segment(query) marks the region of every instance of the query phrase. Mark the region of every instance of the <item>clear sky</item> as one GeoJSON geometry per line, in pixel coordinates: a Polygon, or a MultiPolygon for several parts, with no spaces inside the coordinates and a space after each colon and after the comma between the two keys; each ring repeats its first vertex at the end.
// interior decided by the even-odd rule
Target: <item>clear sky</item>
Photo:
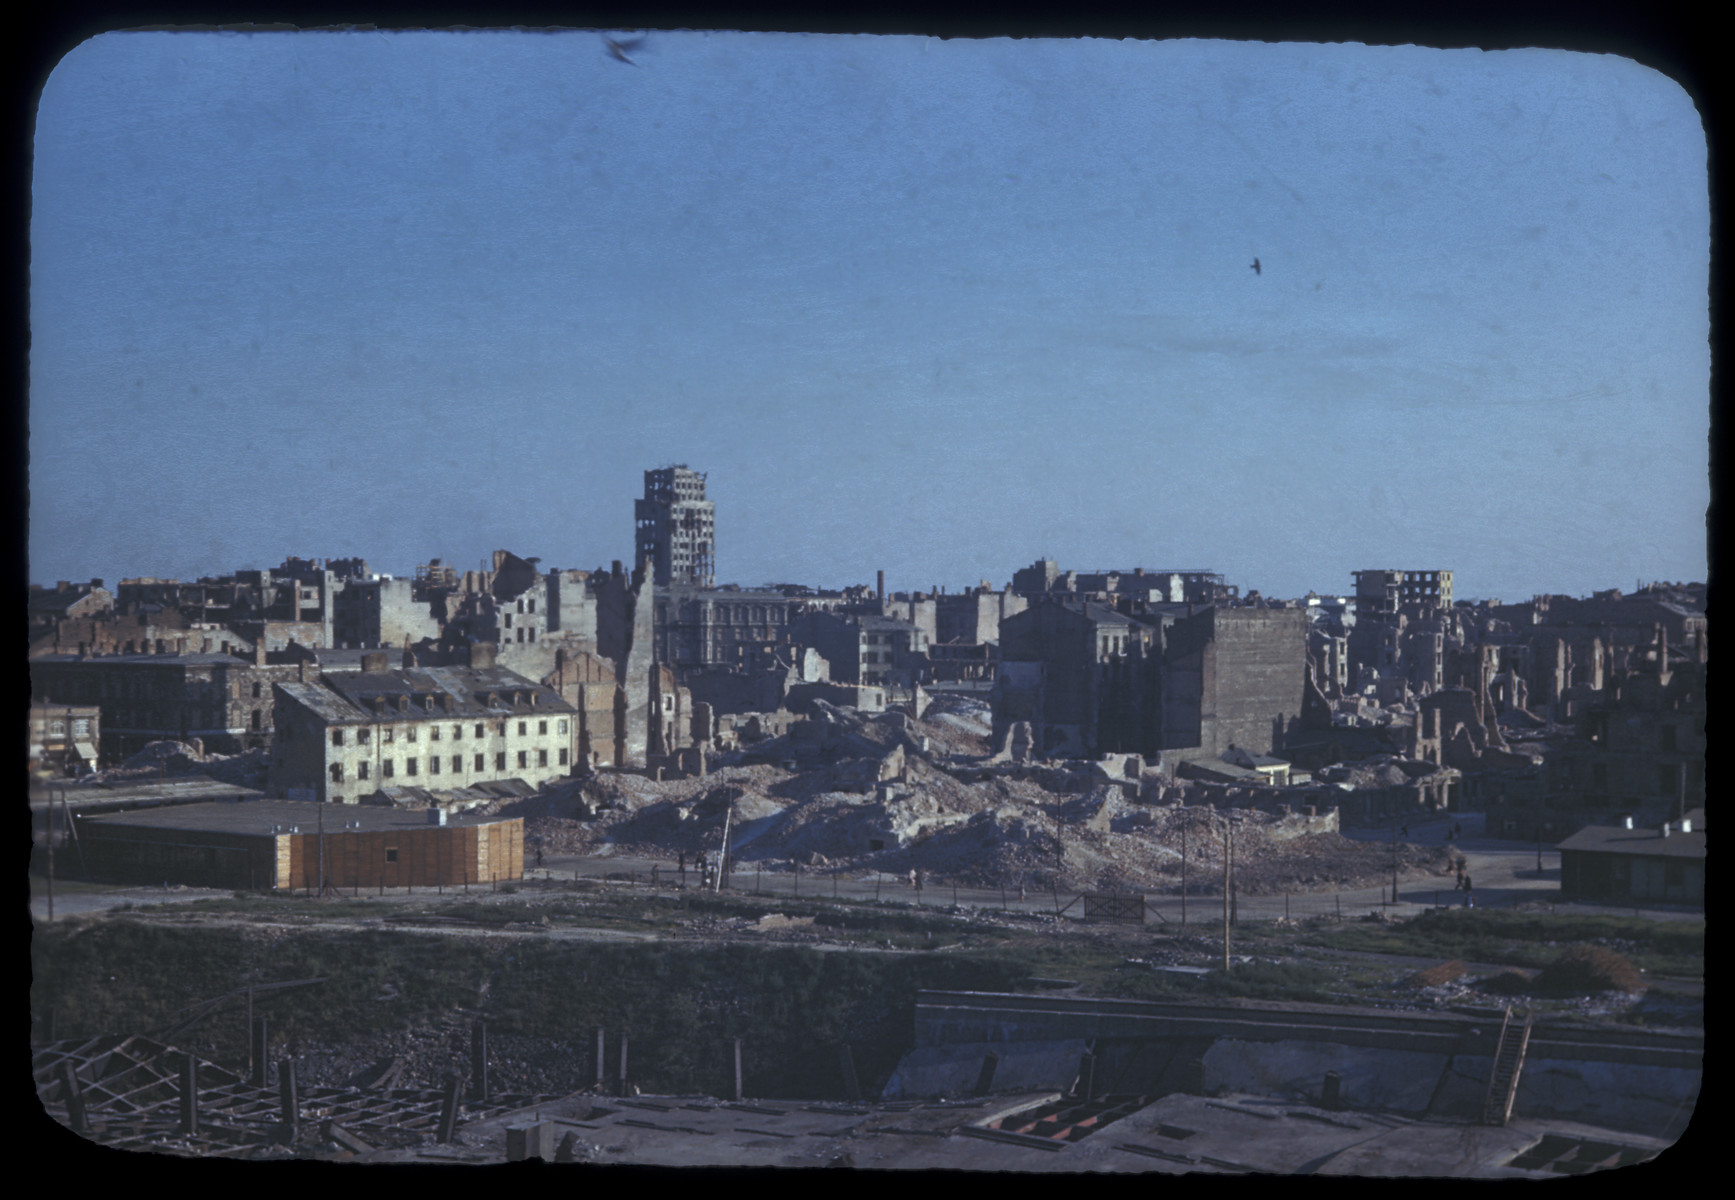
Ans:
{"type": "Polygon", "coordinates": [[[1349,591],[1356,568],[1455,569],[1459,596],[1507,598],[1706,576],[1709,210],[1704,127],[1688,95],[1665,75],[1616,56],[1286,44],[652,32],[620,62],[597,33],[105,33],[69,53],[43,89],[35,142],[31,243],[30,578],[198,577],[304,557],[353,556],[400,574],[435,556],[465,568],[501,547],[565,568],[629,559],[643,470],[679,461],[710,474],[720,582],[886,583],[895,590],[994,582],[1044,555],[1071,569],[1207,567],[1272,596],[1349,591]]]}

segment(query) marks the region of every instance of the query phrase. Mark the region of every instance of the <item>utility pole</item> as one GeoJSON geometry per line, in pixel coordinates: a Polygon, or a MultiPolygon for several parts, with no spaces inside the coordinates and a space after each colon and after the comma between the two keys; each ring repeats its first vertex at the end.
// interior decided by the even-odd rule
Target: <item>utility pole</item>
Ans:
{"type": "Polygon", "coordinates": [[[1230,920],[1231,929],[1238,928],[1238,880],[1236,876],[1233,855],[1233,830],[1238,826],[1239,822],[1237,818],[1231,817],[1230,822],[1229,856],[1230,868],[1229,872],[1230,920]]]}
{"type": "Polygon", "coordinates": [[[1392,877],[1390,898],[1392,906],[1396,905],[1398,898],[1398,862],[1396,833],[1397,825],[1397,817],[1396,808],[1393,807],[1391,817],[1392,821],[1391,830],[1391,863],[1392,877]]]}
{"type": "Polygon", "coordinates": [[[716,876],[713,882],[713,893],[720,892],[722,879],[728,860],[728,841],[733,809],[733,799],[727,802],[725,823],[722,840],[722,847],[719,857],[716,876]]]}
{"type": "Polygon", "coordinates": [[[47,835],[47,919],[50,924],[54,919],[54,897],[53,890],[54,868],[54,847],[53,808],[51,803],[46,813],[45,827],[47,835]]]}
{"type": "Polygon", "coordinates": [[[61,784],[59,791],[62,821],[68,833],[69,839],[74,846],[78,856],[81,875],[88,882],[90,878],[88,867],[82,852],[82,842],[80,838],[66,799],[66,788],[61,784]]]}
{"type": "Polygon", "coordinates": [[[1230,968],[1230,905],[1229,892],[1232,825],[1225,816],[1224,827],[1222,865],[1223,882],[1222,886],[1223,900],[1223,970],[1227,973],[1230,968]]]}
{"type": "Polygon", "coordinates": [[[1185,929],[1187,918],[1187,841],[1186,836],[1187,828],[1184,822],[1181,829],[1181,927],[1185,929]]]}

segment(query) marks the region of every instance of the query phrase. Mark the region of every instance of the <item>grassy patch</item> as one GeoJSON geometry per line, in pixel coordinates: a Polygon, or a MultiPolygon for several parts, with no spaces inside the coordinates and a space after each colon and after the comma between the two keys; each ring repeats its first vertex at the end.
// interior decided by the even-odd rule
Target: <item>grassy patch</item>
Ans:
{"type": "Polygon", "coordinates": [[[1693,974],[1704,969],[1705,922],[1664,922],[1617,916],[1530,913],[1510,910],[1433,909],[1405,922],[1379,925],[1357,924],[1310,930],[1299,938],[1302,943],[1331,948],[1400,955],[1419,955],[1540,968],[1552,963],[1565,943],[1589,943],[1629,955],[1634,965],[1656,973],[1693,974]]]}
{"type": "Polygon", "coordinates": [[[1291,963],[1255,963],[1236,964],[1227,971],[1219,970],[1204,978],[1205,991],[1212,995],[1309,1002],[1331,1002],[1332,998],[1325,989],[1334,982],[1334,975],[1326,969],[1291,963]]]}
{"type": "Polygon", "coordinates": [[[1099,993],[1119,998],[1145,1000],[1194,999],[1205,996],[1236,997],[1265,1000],[1331,1003],[1336,999],[1327,989],[1337,982],[1332,971],[1300,964],[1255,962],[1234,965],[1227,971],[1219,969],[1202,976],[1156,971],[1127,972],[1107,983],[1099,993]]]}

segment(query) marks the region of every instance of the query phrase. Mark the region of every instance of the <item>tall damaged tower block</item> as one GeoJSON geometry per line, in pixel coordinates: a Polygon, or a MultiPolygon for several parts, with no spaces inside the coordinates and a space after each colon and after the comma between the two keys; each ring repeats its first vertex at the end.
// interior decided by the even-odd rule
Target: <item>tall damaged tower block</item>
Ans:
{"type": "Polygon", "coordinates": [[[654,586],[714,587],[715,574],[714,533],[715,520],[714,503],[705,499],[706,474],[690,470],[683,464],[645,472],[645,495],[635,502],[635,561],[650,564],[654,586]]]}

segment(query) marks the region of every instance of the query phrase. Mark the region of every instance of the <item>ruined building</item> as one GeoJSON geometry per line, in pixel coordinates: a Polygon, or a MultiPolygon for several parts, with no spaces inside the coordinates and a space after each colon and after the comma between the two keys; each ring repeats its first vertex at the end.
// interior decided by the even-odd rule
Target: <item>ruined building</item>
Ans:
{"type": "Polygon", "coordinates": [[[927,659],[928,638],[924,631],[908,621],[868,614],[814,612],[798,617],[792,631],[797,644],[816,650],[830,666],[831,678],[845,683],[912,687],[921,680],[927,659]]]}
{"type": "Polygon", "coordinates": [[[1013,724],[1029,722],[1038,754],[1053,757],[1087,757],[1116,750],[1153,755],[1160,747],[1160,628],[1095,603],[1070,604],[1049,600],[1000,622],[1001,657],[992,699],[996,745],[1007,736],[1013,724]]]}
{"type": "MultiPolygon", "coordinates": [[[[1445,685],[1446,656],[1463,644],[1462,618],[1454,608],[1452,570],[1411,571],[1382,569],[1354,572],[1356,619],[1346,632],[1349,684],[1358,691],[1378,686],[1382,702],[1397,702],[1406,690],[1422,695],[1445,685]]],[[[1330,684],[1330,676],[1322,672],[1320,681],[1330,684]]]]}
{"type": "Polygon", "coordinates": [[[795,615],[804,608],[804,601],[773,590],[676,586],[655,588],[654,634],[655,658],[682,673],[718,667],[763,667],[777,660],[788,662],[793,654],[791,628],[795,615]]]}
{"type": "Polygon", "coordinates": [[[284,653],[273,654],[269,663],[262,648],[247,656],[190,649],[178,643],[162,651],[95,656],[47,655],[30,661],[31,690],[37,698],[100,708],[100,754],[104,762],[117,762],[153,741],[168,739],[200,743],[207,752],[232,754],[270,745],[273,733],[272,684],[297,677],[304,668],[284,653]]]}
{"type": "Polygon", "coordinates": [[[1043,559],[1014,573],[1011,591],[1031,599],[1050,594],[1069,594],[1081,599],[1091,599],[1126,611],[1135,604],[1230,604],[1239,598],[1237,586],[1227,584],[1221,574],[1205,570],[1148,570],[1140,567],[1125,571],[1083,572],[1060,570],[1054,560],[1043,559]]]}
{"type": "Polygon", "coordinates": [[[1174,622],[1164,633],[1162,692],[1163,720],[1163,750],[1196,749],[1219,756],[1232,746],[1262,756],[1283,751],[1288,728],[1300,719],[1307,674],[1307,617],[1302,609],[1213,608],[1174,622]]]}
{"type": "Polygon", "coordinates": [[[1408,605],[1450,609],[1453,604],[1453,570],[1404,571],[1389,569],[1354,571],[1358,616],[1395,614],[1408,605]]]}
{"type": "Polygon", "coordinates": [[[691,586],[711,588],[715,580],[714,529],[714,504],[705,498],[706,475],[678,465],[645,472],[645,495],[635,502],[635,561],[650,563],[655,586],[691,586]]]}
{"type": "Polygon", "coordinates": [[[1307,618],[1302,609],[1227,608],[1213,606],[1188,616],[1164,611],[1136,619],[1094,602],[1079,605],[1049,601],[1001,622],[1001,661],[993,695],[995,737],[1004,738],[1014,723],[1030,722],[1038,753],[1050,756],[1085,757],[1121,751],[1155,757],[1219,756],[1232,747],[1263,756],[1283,749],[1288,729],[1300,721],[1307,684],[1307,618]]]}

